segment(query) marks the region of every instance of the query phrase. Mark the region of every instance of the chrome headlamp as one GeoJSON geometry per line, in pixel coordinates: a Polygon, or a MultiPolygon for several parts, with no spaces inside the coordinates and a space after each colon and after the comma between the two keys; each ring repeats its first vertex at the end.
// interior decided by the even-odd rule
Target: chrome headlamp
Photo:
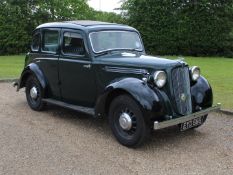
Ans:
{"type": "Polygon", "coordinates": [[[196,66],[194,66],[190,68],[190,72],[191,78],[193,81],[197,81],[200,76],[200,68],[196,66]]]}
{"type": "Polygon", "coordinates": [[[166,83],[167,77],[165,72],[163,71],[156,71],[154,74],[153,79],[154,77],[154,83],[155,83],[157,87],[162,88],[166,83]]]}

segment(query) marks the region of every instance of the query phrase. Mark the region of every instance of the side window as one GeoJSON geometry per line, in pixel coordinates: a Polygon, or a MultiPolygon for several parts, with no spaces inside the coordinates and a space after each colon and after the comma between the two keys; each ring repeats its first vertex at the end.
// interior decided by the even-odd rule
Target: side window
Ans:
{"type": "Polygon", "coordinates": [[[63,36],[63,46],[62,50],[64,54],[69,55],[75,55],[84,56],[85,54],[85,50],[84,41],[82,35],[78,33],[72,32],[65,32],[63,36]]]}
{"type": "Polygon", "coordinates": [[[43,33],[43,39],[42,46],[42,50],[46,52],[56,53],[59,45],[59,32],[57,31],[49,30],[45,30],[43,33]]]}
{"type": "Polygon", "coordinates": [[[40,37],[40,33],[35,33],[33,36],[31,47],[31,50],[35,52],[39,51],[40,45],[40,39],[41,41],[40,37]]]}

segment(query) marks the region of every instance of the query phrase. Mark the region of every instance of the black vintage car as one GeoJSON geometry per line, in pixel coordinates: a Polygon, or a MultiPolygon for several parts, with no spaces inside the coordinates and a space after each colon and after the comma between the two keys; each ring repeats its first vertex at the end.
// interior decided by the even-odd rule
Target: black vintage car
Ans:
{"type": "Polygon", "coordinates": [[[17,84],[17,89],[25,87],[27,102],[32,109],[38,111],[42,110],[47,103],[87,113],[96,117],[107,116],[113,133],[119,142],[125,146],[134,147],[140,145],[149,136],[151,131],[164,128],[175,125],[179,126],[181,130],[198,127],[204,123],[209,112],[220,109],[220,105],[212,106],[213,100],[212,89],[208,82],[204,77],[200,75],[200,68],[195,66],[189,67],[183,60],[173,60],[150,56],[146,55],[142,40],[138,31],[131,27],[124,25],[92,21],[69,21],[65,22],[60,22],[43,24],[34,29],[31,50],[27,55],[25,61],[25,67],[17,84]]]}

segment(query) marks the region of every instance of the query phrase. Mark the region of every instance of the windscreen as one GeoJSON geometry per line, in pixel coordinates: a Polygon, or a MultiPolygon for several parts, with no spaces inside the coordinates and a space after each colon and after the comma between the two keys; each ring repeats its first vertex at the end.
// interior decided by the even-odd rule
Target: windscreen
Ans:
{"type": "Polygon", "coordinates": [[[102,31],[98,32],[94,32],[90,34],[90,39],[93,51],[96,53],[100,53],[104,51],[110,50],[125,49],[142,51],[143,49],[140,37],[139,37],[138,33],[129,31],[102,31]]]}

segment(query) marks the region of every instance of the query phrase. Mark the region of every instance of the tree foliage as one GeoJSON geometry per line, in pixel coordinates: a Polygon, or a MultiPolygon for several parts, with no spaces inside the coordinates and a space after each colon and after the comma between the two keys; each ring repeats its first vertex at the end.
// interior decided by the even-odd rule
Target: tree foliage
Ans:
{"type": "Polygon", "coordinates": [[[146,47],[150,53],[157,54],[170,54],[201,55],[219,55],[232,56],[233,54],[233,13],[233,0],[162,0],[127,0],[123,5],[124,11],[125,9],[127,22],[138,29],[142,34],[146,47]]]}
{"type": "Polygon", "coordinates": [[[121,16],[121,15],[111,12],[107,12],[98,11],[94,12],[94,17],[90,19],[95,20],[104,21],[114,23],[124,23],[124,19],[121,16]]]}
{"type": "Polygon", "coordinates": [[[121,18],[120,16],[113,13],[99,12],[96,11],[87,5],[87,0],[37,0],[0,0],[0,55],[11,54],[15,54],[22,53],[26,52],[31,39],[31,34],[35,27],[42,23],[49,22],[57,21],[74,20],[86,20],[84,19],[93,20],[98,20],[112,22],[119,22],[121,18]]]}

